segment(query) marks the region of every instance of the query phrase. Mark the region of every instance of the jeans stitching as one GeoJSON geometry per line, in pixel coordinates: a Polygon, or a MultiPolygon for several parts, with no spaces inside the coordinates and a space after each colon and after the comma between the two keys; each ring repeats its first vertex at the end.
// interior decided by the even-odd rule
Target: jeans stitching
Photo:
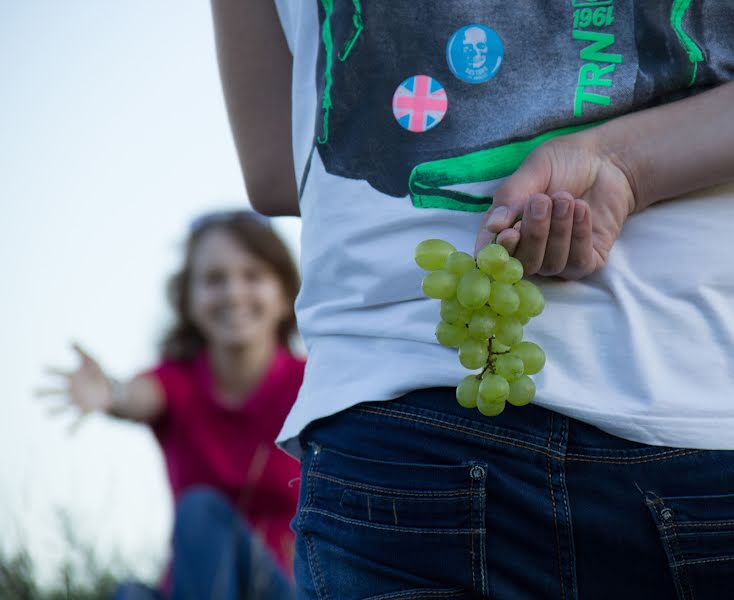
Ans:
{"type": "MultiPolygon", "coordinates": [[[[559,480],[565,511],[565,526],[567,538],[567,543],[569,547],[569,557],[570,563],[569,568],[571,576],[570,581],[572,597],[578,597],[578,592],[576,578],[576,574],[575,551],[573,541],[572,521],[571,512],[569,507],[568,492],[565,481],[565,475],[566,465],[563,461],[559,466],[560,471],[559,480]]],[[[562,434],[564,437],[564,447],[567,442],[567,426],[568,420],[563,420],[561,428],[562,434]]]]}
{"type": "Polygon", "coordinates": [[[595,462],[617,464],[636,464],[648,462],[653,462],[672,459],[692,454],[700,453],[705,451],[699,450],[682,450],[677,454],[664,455],[641,458],[632,458],[626,459],[618,456],[616,460],[605,460],[612,457],[600,457],[593,459],[578,458],[579,455],[567,455],[566,460],[576,462],[595,462]],[[575,456],[575,458],[567,458],[570,456],[575,456]]]}
{"type": "Polygon", "coordinates": [[[550,416],[549,435],[547,441],[547,447],[549,451],[547,462],[547,468],[549,488],[554,520],[554,527],[556,539],[556,548],[558,560],[559,572],[559,579],[561,595],[561,600],[565,599],[565,590],[564,585],[560,543],[556,509],[555,497],[552,480],[550,448],[551,444],[551,440],[553,433],[553,414],[551,411],[550,416]]]}
{"type": "Polygon", "coordinates": [[[420,590],[392,592],[371,597],[367,600],[395,600],[408,599],[419,600],[420,598],[453,597],[464,594],[464,590],[458,589],[453,589],[451,590],[420,590]]]}
{"type": "Polygon", "coordinates": [[[678,561],[674,561],[671,565],[677,567],[682,565],[699,564],[714,562],[718,562],[725,561],[734,560],[734,555],[730,556],[705,559],[695,559],[678,561]]]}
{"type": "MultiPolygon", "coordinates": [[[[690,584],[688,576],[688,571],[684,566],[680,567],[676,566],[675,569],[680,571],[681,581],[685,583],[686,588],[684,591],[685,595],[687,590],[690,594],[690,599],[695,600],[693,589],[690,584]]],[[[675,530],[671,530],[672,537],[675,547],[676,551],[676,555],[682,557],[682,553],[680,547],[679,541],[676,534],[675,530]]],[[[676,563],[679,561],[672,561],[676,563]]]]}
{"type": "MultiPolygon", "coordinates": [[[[320,599],[328,600],[323,573],[321,569],[318,557],[311,536],[302,534],[306,542],[307,550],[307,555],[309,559],[309,567],[317,594],[320,599]]],[[[309,467],[307,478],[308,480],[308,491],[306,504],[301,510],[302,513],[309,512],[314,492],[313,479],[312,475],[315,469],[318,465],[320,455],[319,448],[316,444],[313,444],[312,449],[313,458],[309,467]]]]}
{"type": "MultiPolygon", "coordinates": [[[[474,538],[474,533],[469,536],[470,540],[470,550],[472,578],[472,585],[475,590],[477,586],[477,582],[475,572],[475,563],[474,538]]],[[[475,524],[474,517],[474,500],[473,495],[470,495],[469,501],[470,503],[470,523],[473,529],[475,524]]],[[[475,484],[475,480],[472,480],[472,491],[475,484]]]]}
{"type": "Polygon", "coordinates": [[[307,508],[303,512],[310,512],[347,523],[374,529],[391,531],[402,533],[408,533],[446,535],[446,534],[453,535],[461,534],[471,535],[477,532],[476,528],[449,528],[445,529],[435,528],[417,528],[370,523],[357,519],[342,516],[333,512],[315,508],[307,508]]]}
{"type": "Polygon", "coordinates": [[[387,488],[366,485],[348,481],[343,479],[321,473],[312,473],[313,477],[330,481],[347,487],[391,495],[408,497],[412,496],[419,497],[433,497],[440,498],[456,496],[466,496],[471,494],[471,490],[461,490],[451,491],[423,492],[404,490],[391,490],[387,488]]]}
{"type": "Polygon", "coordinates": [[[671,527],[677,528],[696,527],[719,527],[730,526],[734,525],[734,521],[718,522],[694,522],[686,521],[672,524],[671,527]]]}
{"type": "MultiPolygon", "coordinates": [[[[416,417],[407,413],[395,411],[378,411],[375,409],[359,408],[354,410],[385,416],[385,415],[439,428],[447,429],[451,431],[472,435],[482,438],[492,440],[498,443],[504,444],[528,450],[544,455],[548,455],[546,451],[535,445],[530,443],[525,443],[502,436],[499,436],[464,426],[454,426],[450,424],[427,417],[416,417]]],[[[551,458],[559,458],[556,456],[551,456],[551,458]]]]}
{"type": "Polygon", "coordinates": [[[479,519],[479,536],[481,580],[482,581],[481,594],[488,594],[488,589],[486,561],[486,500],[486,479],[483,478],[477,482],[479,489],[479,506],[480,510],[479,519]]]}
{"type": "MultiPolygon", "coordinates": [[[[408,413],[388,409],[359,407],[352,410],[380,416],[390,416],[434,427],[475,436],[484,439],[492,440],[497,443],[524,449],[557,459],[563,457],[549,447],[545,449],[530,442],[526,442],[490,433],[464,426],[457,426],[429,417],[412,415],[408,413]]],[[[621,456],[606,455],[597,457],[575,453],[570,453],[565,456],[565,460],[577,462],[593,462],[617,464],[636,464],[665,460],[703,452],[703,450],[680,449],[664,451],[650,456],[625,458],[621,456]]]]}

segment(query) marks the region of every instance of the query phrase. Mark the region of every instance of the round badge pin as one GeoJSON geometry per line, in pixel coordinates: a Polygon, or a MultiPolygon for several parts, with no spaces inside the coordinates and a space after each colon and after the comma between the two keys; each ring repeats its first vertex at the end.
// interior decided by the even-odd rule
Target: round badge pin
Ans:
{"type": "Polygon", "coordinates": [[[436,126],[445,116],[448,106],[447,94],[444,88],[438,81],[427,75],[415,75],[404,80],[395,90],[392,100],[392,106],[393,114],[397,122],[406,130],[417,133],[421,133],[429,130],[436,126]]]}
{"type": "Polygon", "coordinates": [[[449,67],[456,77],[467,83],[479,84],[488,81],[499,71],[504,55],[504,49],[502,41],[493,29],[481,24],[471,24],[460,28],[451,36],[447,44],[446,51],[447,60],[449,67]]]}

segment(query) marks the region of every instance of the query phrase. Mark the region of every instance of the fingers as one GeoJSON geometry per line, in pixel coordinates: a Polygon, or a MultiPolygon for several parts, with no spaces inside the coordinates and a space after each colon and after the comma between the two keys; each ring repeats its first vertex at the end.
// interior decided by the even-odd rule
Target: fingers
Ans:
{"type": "Polygon", "coordinates": [[[62,369],[50,366],[46,366],[44,369],[45,372],[49,374],[54,375],[65,377],[71,377],[75,371],[72,370],[62,369]]]}
{"type": "MultiPolygon", "coordinates": [[[[536,149],[523,162],[520,166],[495,192],[492,206],[483,217],[480,226],[475,247],[475,254],[485,246],[493,241],[496,235],[512,227],[524,211],[532,193],[539,190],[546,190],[548,185],[551,171],[547,156],[536,149]]],[[[514,243],[513,234],[506,234],[502,239],[508,243],[514,243]]]]}
{"type": "Polygon", "coordinates": [[[573,227],[574,205],[574,197],[567,192],[558,192],[551,197],[552,203],[550,228],[539,274],[547,276],[557,275],[565,269],[570,250],[570,245],[573,227]]]}
{"type": "Polygon", "coordinates": [[[72,342],[72,347],[80,356],[84,361],[94,362],[94,360],[88,352],[82,348],[78,342],[72,342]]]}
{"type": "Polygon", "coordinates": [[[540,274],[546,276],[556,275],[566,279],[579,279],[595,271],[595,253],[593,247],[591,211],[585,200],[575,199],[568,192],[557,192],[550,197],[544,194],[535,194],[530,197],[521,221],[497,234],[495,242],[504,246],[508,252],[522,262],[526,275],[540,274]]]}
{"type": "Polygon", "coordinates": [[[69,388],[56,388],[58,387],[50,388],[45,388],[36,388],[33,393],[34,397],[41,398],[50,396],[69,395],[69,388]]]}
{"type": "Polygon", "coordinates": [[[525,274],[530,275],[538,273],[542,266],[549,237],[553,204],[551,198],[544,194],[534,194],[530,198],[523,215],[522,233],[514,255],[524,266],[525,274]]]}
{"type": "Polygon", "coordinates": [[[80,413],[72,422],[67,429],[67,435],[71,436],[72,435],[76,434],[82,424],[84,423],[86,415],[85,413],[80,413]]]}
{"type": "Polygon", "coordinates": [[[595,268],[594,251],[593,247],[591,213],[590,208],[585,201],[577,199],[574,203],[573,216],[573,226],[568,257],[565,268],[558,274],[565,279],[579,279],[593,272],[595,268]]]}

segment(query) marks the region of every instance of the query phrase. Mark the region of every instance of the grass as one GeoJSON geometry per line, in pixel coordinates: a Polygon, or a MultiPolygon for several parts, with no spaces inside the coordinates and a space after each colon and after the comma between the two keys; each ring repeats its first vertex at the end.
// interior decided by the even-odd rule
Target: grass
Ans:
{"type": "MultiPolygon", "coordinates": [[[[101,565],[90,545],[79,540],[70,519],[66,513],[60,512],[59,516],[65,546],[65,558],[58,568],[52,582],[44,585],[39,585],[32,558],[27,550],[22,547],[10,553],[0,549],[0,600],[109,600],[121,580],[131,580],[130,570],[124,566],[101,565]]],[[[115,560],[115,565],[122,565],[121,561],[115,560]]]]}

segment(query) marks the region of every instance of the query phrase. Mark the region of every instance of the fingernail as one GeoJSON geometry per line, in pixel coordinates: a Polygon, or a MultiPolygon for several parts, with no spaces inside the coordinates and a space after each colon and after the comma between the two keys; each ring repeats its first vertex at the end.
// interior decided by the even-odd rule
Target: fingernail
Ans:
{"type": "Polygon", "coordinates": [[[531,203],[531,214],[534,218],[538,219],[542,219],[546,217],[548,209],[548,204],[544,199],[536,198],[531,203]]]}
{"type": "Polygon", "coordinates": [[[508,211],[506,207],[502,206],[498,207],[491,212],[487,225],[490,226],[496,223],[505,221],[507,219],[508,211]]]}
{"type": "Polygon", "coordinates": [[[563,218],[567,214],[569,206],[569,203],[567,199],[557,199],[554,203],[553,211],[554,215],[559,218],[563,218]]]}
{"type": "Polygon", "coordinates": [[[574,220],[577,224],[578,223],[582,222],[584,218],[586,210],[584,206],[579,204],[580,205],[576,205],[574,212],[574,220]]]}

